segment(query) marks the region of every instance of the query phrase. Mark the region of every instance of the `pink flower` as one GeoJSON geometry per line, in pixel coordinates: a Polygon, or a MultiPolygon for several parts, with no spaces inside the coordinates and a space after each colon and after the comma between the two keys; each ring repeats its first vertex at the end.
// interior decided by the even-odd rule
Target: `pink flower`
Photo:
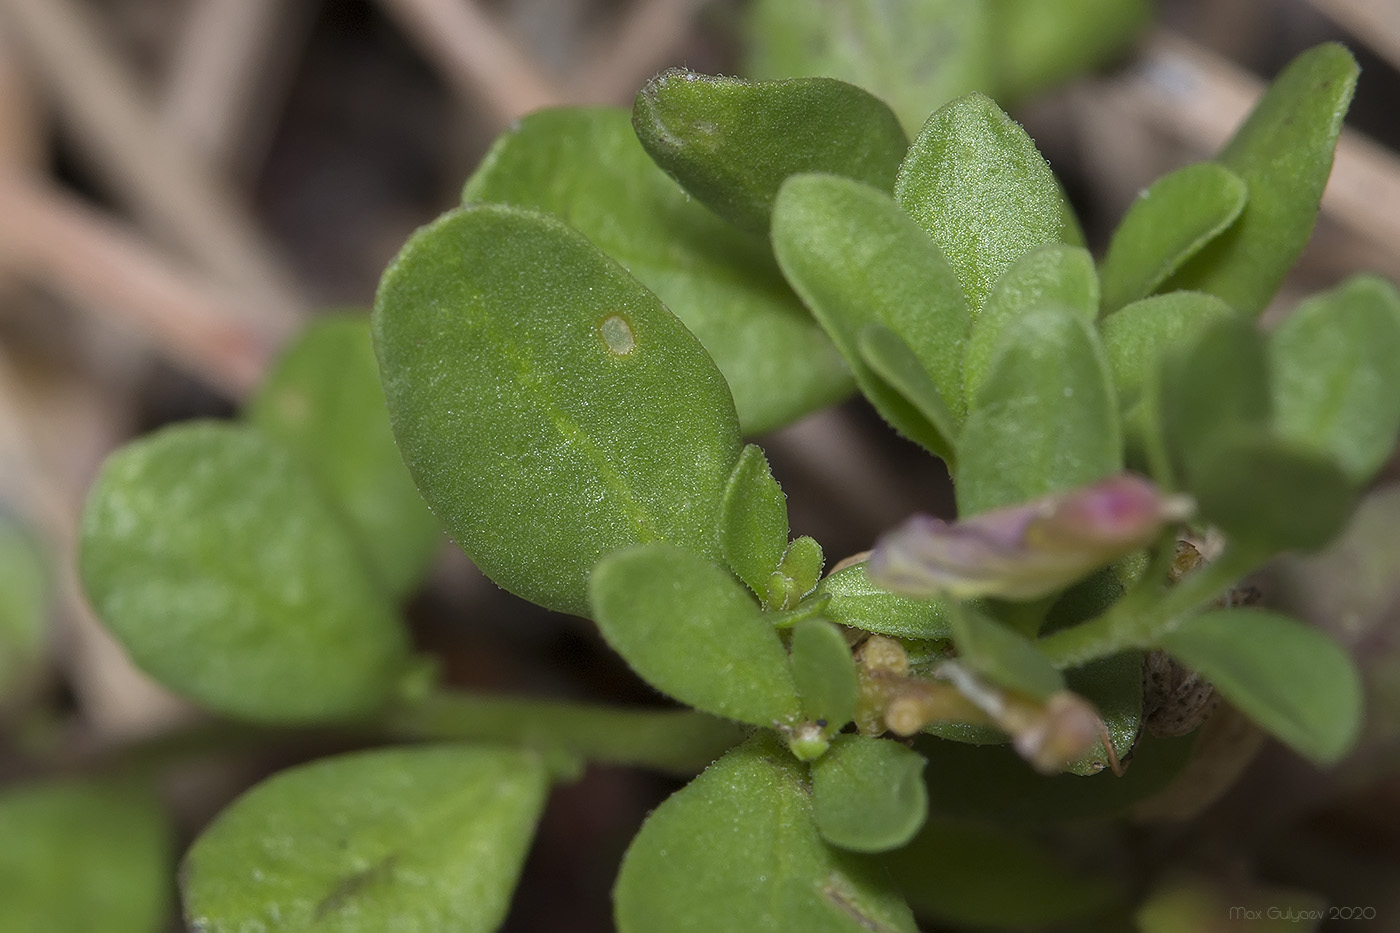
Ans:
{"type": "Polygon", "coordinates": [[[960,599],[986,597],[1027,600],[1053,593],[1122,556],[1152,544],[1166,526],[1190,516],[1194,506],[1188,497],[1164,494],[1148,480],[1126,472],[1074,490],[1053,494],[1024,504],[992,510],[951,524],[923,514],[914,516],[878,540],[866,569],[871,580],[890,591],[921,598],[944,596],[960,599]]]}

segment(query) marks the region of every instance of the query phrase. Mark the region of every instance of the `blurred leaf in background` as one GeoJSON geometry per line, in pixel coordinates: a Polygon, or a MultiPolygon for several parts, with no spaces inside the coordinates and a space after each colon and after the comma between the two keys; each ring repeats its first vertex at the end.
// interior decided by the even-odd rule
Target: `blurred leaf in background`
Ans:
{"type": "Polygon", "coordinates": [[[17,519],[0,511],[0,705],[13,692],[21,689],[43,654],[46,635],[46,617],[50,601],[51,572],[36,537],[17,519]]]}
{"type": "Polygon", "coordinates": [[[758,0],[750,10],[746,72],[752,78],[771,79],[799,76],[836,77],[869,90],[889,103],[912,136],[932,112],[959,95],[980,90],[1008,107],[1056,83],[1101,66],[1122,52],[1148,22],[1152,7],[1144,0],[851,0],[758,0]]]}
{"type": "Polygon", "coordinates": [[[10,788],[0,795],[0,929],[10,933],[151,933],[162,928],[171,906],[174,840],[164,815],[152,795],[132,788],[86,782],[72,781],[10,788]]]}

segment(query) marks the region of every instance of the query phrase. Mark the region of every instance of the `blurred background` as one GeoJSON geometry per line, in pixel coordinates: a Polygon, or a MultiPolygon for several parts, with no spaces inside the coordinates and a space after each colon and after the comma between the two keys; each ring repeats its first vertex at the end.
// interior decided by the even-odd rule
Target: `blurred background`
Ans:
{"type": "MultiPolygon", "coordinates": [[[[23,588],[25,550],[0,535],[0,784],[100,771],[198,719],[197,713],[144,679],[92,619],[74,583],[71,552],[82,498],[104,455],[127,439],[176,419],[232,415],[283,343],[317,312],[371,305],[380,273],[412,231],[458,202],[461,185],[499,132],[533,108],[576,103],[626,106],[649,75],[675,64],[710,73],[748,74],[758,62],[752,4],[728,0],[0,0],[0,518],[38,541],[44,591],[23,588]]],[[[1269,79],[1296,53],[1325,40],[1343,40],[1362,62],[1362,76],[1313,242],[1277,301],[1276,312],[1360,269],[1400,279],[1400,1],[1387,0],[1160,0],[1149,8],[1125,1],[1134,39],[1095,56],[1094,71],[1020,91],[1011,105],[1064,182],[1096,254],[1136,193],[1163,172],[1214,153],[1269,79]]],[[[1394,498],[1379,490],[1369,524],[1334,555],[1281,570],[1275,587],[1368,658],[1374,717],[1363,748],[1335,774],[1321,775],[1272,746],[1206,818],[1153,843],[1170,851],[1228,852],[1199,862],[1279,884],[1303,883],[1337,903],[1361,896],[1381,914],[1368,928],[1400,929],[1400,754],[1395,634],[1394,498]]],[[[658,703],[580,620],[552,615],[500,592],[448,547],[410,612],[421,647],[441,653],[450,682],[475,688],[658,703]]],[[[916,509],[950,513],[946,476],[930,475],[929,461],[855,400],[762,438],[790,501],[794,534],[813,534],[833,559],[867,548],[876,534],[916,509]]],[[[643,773],[596,769],[552,798],[507,930],[591,931],[611,929],[608,892],[619,857],[642,817],[676,785],[643,773]]],[[[205,755],[163,773],[162,794],[176,821],[175,854],[235,794],[271,770],[335,748],[336,738],[309,736],[273,749],[205,755]]],[[[0,850],[19,851],[24,840],[0,837],[0,850]]]]}

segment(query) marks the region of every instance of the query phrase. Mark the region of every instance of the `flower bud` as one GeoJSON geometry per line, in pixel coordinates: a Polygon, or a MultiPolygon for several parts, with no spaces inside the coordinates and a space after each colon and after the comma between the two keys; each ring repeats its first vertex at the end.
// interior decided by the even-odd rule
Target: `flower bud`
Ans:
{"type": "Polygon", "coordinates": [[[878,541],[866,568],[870,579],[888,590],[919,598],[946,596],[957,599],[981,597],[1028,600],[1053,593],[1122,556],[1149,545],[1167,525],[1188,517],[1194,505],[1184,496],[1166,495],[1144,478],[1126,472],[1074,490],[1049,495],[1021,505],[991,510],[951,524],[923,514],[914,516],[878,541]]]}

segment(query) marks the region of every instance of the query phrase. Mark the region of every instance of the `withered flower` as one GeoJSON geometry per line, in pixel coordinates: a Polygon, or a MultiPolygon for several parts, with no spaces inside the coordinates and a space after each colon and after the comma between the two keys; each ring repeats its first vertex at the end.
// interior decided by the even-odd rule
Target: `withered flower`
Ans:
{"type": "Polygon", "coordinates": [[[1190,516],[1194,505],[1188,497],[1165,494],[1145,478],[1125,472],[1077,489],[1050,495],[1023,504],[992,510],[952,523],[925,515],[916,515],[878,540],[867,565],[870,579],[888,590],[919,598],[945,596],[959,600],[983,596],[1025,601],[1053,593],[1115,560],[1152,543],[1166,526],[1190,516]]]}

